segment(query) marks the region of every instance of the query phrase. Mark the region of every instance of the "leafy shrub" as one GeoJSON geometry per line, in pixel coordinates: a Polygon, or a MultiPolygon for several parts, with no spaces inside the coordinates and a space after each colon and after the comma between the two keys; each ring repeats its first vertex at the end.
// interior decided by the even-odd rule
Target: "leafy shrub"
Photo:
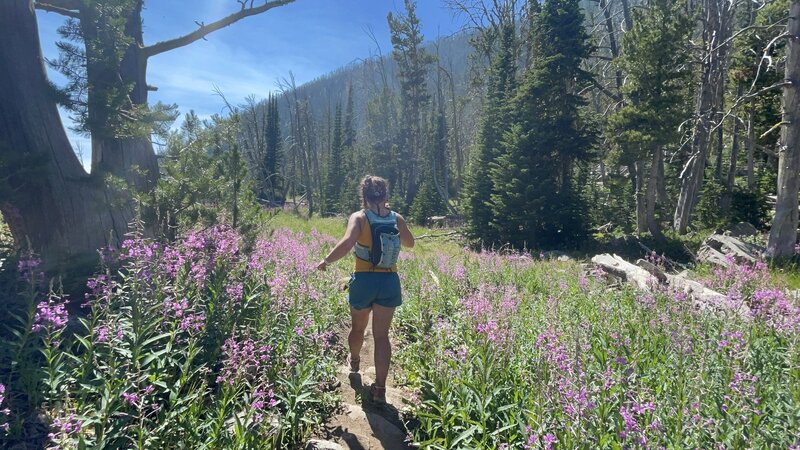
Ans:
{"type": "Polygon", "coordinates": [[[770,219],[770,205],[768,204],[766,195],[761,190],[752,191],[738,187],[733,190],[731,198],[731,216],[730,221],[733,223],[746,222],[751,224],[760,229],[765,229],[770,219]]]}
{"type": "Polygon", "coordinates": [[[239,120],[235,114],[226,118],[215,116],[208,122],[201,124],[188,115],[182,131],[173,133],[167,141],[167,149],[161,159],[161,175],[154,191],[150,194],[139,196],[145,207],[145,222],[154,224],[160,235],[171,242],[194,227],[210,227],[220,224],[226,224],[236,229],[249,241],[253,240],[258,230],[258,224],[264,222],[265,211],[257,204],[252,179],[248,177],[246,165],[238,140],[239,120]]]}

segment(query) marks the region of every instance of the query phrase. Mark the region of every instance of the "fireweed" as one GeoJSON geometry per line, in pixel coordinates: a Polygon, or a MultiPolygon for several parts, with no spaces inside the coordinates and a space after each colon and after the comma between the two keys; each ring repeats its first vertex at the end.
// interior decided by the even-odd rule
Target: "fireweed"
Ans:
{"type": "MultiPolygon", "coordinates": [[[[333,392],[337,360],[341,359],[341,346],[335,345],[332,331],[346,316],[345,305],[337,291],[329,289],[337,277],[333,274],[311,274],[313,263],[334,241],[315,232],[307,236],[281,229],[257,243],[252,254],[243,254],[236,232],[220,227],[190,234],[169,246],[135,236],[125,241],[119,252],[103,251],[103,259],[112,267],[88,280],[86,298],[81,302],[88,313],[68,318],[66,297],[40,292],[42,284],[35,259],[20,264],[19,271],[29,288],[30,317],[20,319],[17,334],[23,348],[37,348],[44,357],[36,376],[12,374],[15,382],[3,385],[0,394],[0,426],[8,442],[24,439],[21,423],[5,408],[14,389],[23,389],[23,377],[42,398],[35,404],[50,416],[49,445],[53,448],[288,448],[305,442],[311,430],[332,412],[337,400],[333,392]]],[[[17,359],[29,358],[29,353],[18,351],[17,359]]]]}
{"type": "Polygon", "coordinates": [[[662,289],[652,294],[606,287],[602,272],[594,269],[587,275],[578,264],[496,252],[464,253],[451,257],[414,258],[404,262],[405,304],[396,312],[400,341],[397,346],[398,380],[414,391],[414,400],[405,405],[413,441],[422,448],[518,449],[601,448],[793,448],[800,443],[800,361],[797,299],[770,284],[765,264],[736,264],[716,271],[708,284],[728,296],[731,304],[745,303],[753,313],[745,318],[726,311],[699,310],[685,294],[662,289]]]}

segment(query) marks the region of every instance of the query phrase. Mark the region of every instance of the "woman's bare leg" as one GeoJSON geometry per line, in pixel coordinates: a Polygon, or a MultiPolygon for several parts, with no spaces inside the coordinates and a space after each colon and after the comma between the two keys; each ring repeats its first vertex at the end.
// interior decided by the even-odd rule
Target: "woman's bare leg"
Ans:
{"type": "Polygon", "coordinates": [[[348,342],[352,361],[356,361],[360,359],[360,352],[363,345],[365,331],[369,321],[369,317],[371,309],[367,308],[359,310],[354,309],[350,308],[352,323],[351,330],[348,337],[348,342]]]}
{"type": "Polygon", "coordinates": [[[381,387],[385,387],[391,358],[391,347],[389,339],[389,330],[395,308],[389,308],[374,304],[372,308],[373,313],[372,326],[375,345],[374,354],[376,373],[376,379],[375,384],[381,387]]]}

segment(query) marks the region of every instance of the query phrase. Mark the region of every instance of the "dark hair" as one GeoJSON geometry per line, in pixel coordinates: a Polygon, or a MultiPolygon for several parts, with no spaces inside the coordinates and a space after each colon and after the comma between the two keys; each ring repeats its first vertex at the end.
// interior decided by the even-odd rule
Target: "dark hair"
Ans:
{"type": "Polygon", "coordinates": [[[367,209],[371,203],[381,205],[386,202],[388,195],[388,190],[389,186],[388,181],[383,178],[376,176],[368,175],[363,178],[359,186],[359,195],[363,208],[367,209]]]}

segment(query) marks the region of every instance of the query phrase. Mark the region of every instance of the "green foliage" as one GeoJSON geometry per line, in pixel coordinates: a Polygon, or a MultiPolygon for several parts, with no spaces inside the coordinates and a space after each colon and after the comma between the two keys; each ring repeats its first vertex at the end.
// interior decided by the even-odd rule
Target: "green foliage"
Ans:
{"type": "MultiPolygon", "coordinates": [[[[486,252],[413,258],[400,269],[407,274],[407,300],[396,316],[401,340],[397,357],[407,384],[416,390],[412,397],[413,442],[421,448],[517,449],[536,448],[603,449],[636,448],[710,448],[721,444],[734,448],[787,447],[796,444],[796,418],[800,405],[797,326],[784,328],[781,321],[800,313],[795,302],[783,317],[776,303],[754,317],[698,311],[683,293],[660,292],[646,295],[629,289],[609,289],[601,276],[587,276],[580,263],[543,260],[512,254],[486,252]]],[[[773,296],[780,286],[769,284],[764,264],[717,271],[703,281],[735,298],[752,299],[773,296]]]]}
{"type": "Polygon", "coordinates": [[[489,202],[493,187],[490,170],[493,163],[500,152],[500,142],[510,123],[510,100],[513,96],[516,88],[516,60],[514,52],[515,44],[514,28],[507,26],[502,31],[499,51],[489,70],[489,80],[486,106],[482,113],[477,148],[473,151],[467,170],[464,191],[464,206],[467,223],[467,232],[470,238],[480,245],[493,245],[498,241],[495,231],[491,226],[492,212],[489,202]]]}
{"type": "Polygon", "coordinates": [[[731,196],[731,212],[730,223],[746,222],[751,224],[760,229],[765,229],[770,219],[771,207],[764,192],[760,190],[760,189],[753,191],[736,186],[731,196]]]}
{"type": "Polygon", "coordinates": [[[253,255],[239,252],[240,237],[222,226],[203,232],[189,234],[174,245],[160,245],[136,236],[124,244],[118,271],[107,270],[88,281],[87,314],[68,319],[67,297],[43,290],[42,277],[31,259],[20,267],[27,309],[5,325],[12,337],[0,351],[0,372],[5,390],[4,408],[11,408],[8,432],[0,430],[3,447],[47,438],[48,443],[36,442],[43,447],[117,449],[180,448],[271,449],[297,448],[335,409],[335,374],[342,347],[332,347],[336,339],[331,329],[345,314],[342,304],[329,301],[322,286],[336,282],[331,277],[308,277],[312,261],[333,242],[317,234],[310,238],[281,229],[271,239],[260,240],[253,255]],[[30,423],[35,416],[44,423],[30,423]]]}
{"type": "Polygon", "coordinates": [[[325,183],[325,213],[331,213],[338,212],[342,209],[339,201],[343,192],[343,186],[345,175],[344,170],[345,164],[344,131],[342,127],[342,112],[341,103],[337,103],[334,122],[333,136],[325,183]]]}
{"type": "Polygon", "coordinates": [[[700,199],[695,209],[696,223],[701,229],[716,229],[726,224],[727,220],[720,207],[725,193],[725,187],[718,181],[714,177],[710,177],[705,183],[701,192],[700,199]]]}
{"type": "Polygon", "coordinates": [[[415,197],[410,208],[410,218],[416,223],[426,225],[430,217],[446,213],[446,206],[441,196],[435,188],[431,177],[426,177],[415,197]]]}
{"type": "Polygon", "coordinates": [[[239,230],[251,239],[258,230],[259,223],[264,221],[262,208],[257,204],[237,137],[239,130],[239,118],[236,113],[226,118],[215,116],[208,122],[201,124],[193,113],[188,113],[181,131],[172,134],[167,143],[167,149],[162,159],[160,179],[152,194],[141,196],[141,201],[149,207],[145,211],[152,211],[152,216],[145,217],[146,221],[155,223],[161,235],[171,242],[184,232],[197,227],[205,228],[219,224],[227,224],[239,230]]]}
{"type": "Polygon", "coordinates": [[[575,163],[591,159],[594,134],[591,124],[586,122],[580,112],[586,101],[577,92],[576,82],[585,81],[589,76],[580,66],[591,50],[583,23],[583,14],[576,0],[553,0],[544,3],[535,23],[534,59],[513,101],[513,120],[501,143],[501,152],[490,166],[493,188],[490,200],[493,215],[492,224],[500,243],[522,248],[549,246],[575,245],[585,237],[587,230],[585,207],[572,178],[575,163]]]}

